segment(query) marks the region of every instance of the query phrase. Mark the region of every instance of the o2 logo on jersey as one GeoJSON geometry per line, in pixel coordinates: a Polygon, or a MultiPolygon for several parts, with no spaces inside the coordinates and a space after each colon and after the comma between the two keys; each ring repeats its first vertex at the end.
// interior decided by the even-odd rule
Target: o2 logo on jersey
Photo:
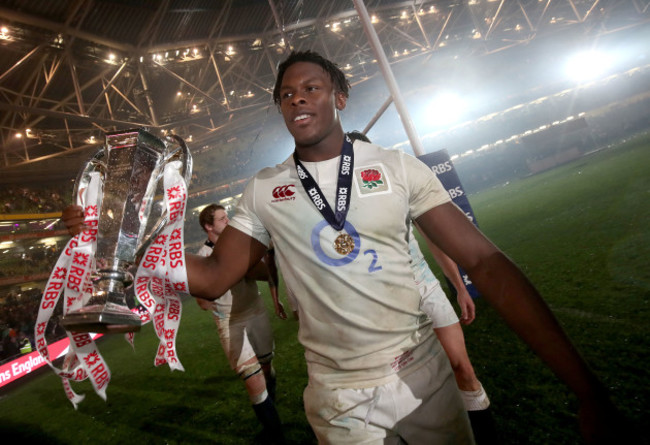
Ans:
{"type": "MultiPolygon", "coordinates": [[[[341,257],[331,257],[324,251],[320,243],[321,233],[325,228],[329,227],[328,221],[320,221],[313,229],[311,233],[311,242],[314,252],[320,261],[328,265],[337,267],[347,265],[356,259],[359,254],[361,246],[361,239],[358,233],[352,224],[346,221],[344,227],[345,231],[353,238],[354,244],[354,248],[348,255],[341,257]]],[[[375,272],[383,269],[378,263],[378,256],[375,250],[369,249],[362,253],[371,256],[371,262],[368,268],[369,273],[375,272]]]]}
{"type": "Polygon", "coordinates": [[[311,235],[311,242],[313,250],[317,256],[322,262],[331,266],[343,266],[355,260],[359,253],[361,241],[358,233],[352,224],[346,221],[344,227],[345,231],[353,238],[354,244],[353,250],[347,256],[336,258],[330,257],[323,249],[320,243],[320,234],[324,228],[329,227],[328,221],[322,221],[313,228],[311,235]]]}

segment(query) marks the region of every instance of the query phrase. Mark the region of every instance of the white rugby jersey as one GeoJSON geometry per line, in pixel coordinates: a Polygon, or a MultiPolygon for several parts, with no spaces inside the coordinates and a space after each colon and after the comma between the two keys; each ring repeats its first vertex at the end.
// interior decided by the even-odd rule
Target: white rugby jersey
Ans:
{"type": "Polygon", "coordinates": [[[409,240],[409,253],[412,259],[411,266],[415,282],[421,296],[420,308],[432,321],[432,326],[434,329],[448,326],[460,322],[453,307],[447,296],[442,288],[440,283],[431,270],[420,248],[414,233],[416,228],[411,225],[411,236],[409,240]]]}
{"type": "MultiPolygon", "coordinates": [[[[245,278],[237,283],[221,297],[213,301],[212,306],[212,311],[214,316],[220,319],[230,318],[231,322],[244,320],[257,315],[266,311],[266,308],[258,289],[257,282],[254,280],[245,278]]],[[[212,248],[204,244],[196,254],[203,256],[209,256],[212,252],[212,248]]]]}
{"type": "Polygon", "coordinates": [[[412,227],[408,245],[409,247],[409,253],[412,259],[411,263],[411,267],[415,282],[419,289],[420,294],[422,297],[441,287],[440,283],[431,270],[421,250],[418,242],[415,236],[413,225],[412,227]]]}
{"type": "MultiPolygon", "coordinates": [[[[419,310],[420,295],[414,282],[408,243],[410,221],[433,207],[451,200],[434,173],[424,163],[400,151],[386,149],[356,140],[351,201],[344,230],[355,240],[354,250],[345,256],[334,251],[334,240],[340,234],[330,227],[307,195],[298,177],[292,156],[282,164],[260,171],[248,185],[229,224],[267,245],[273,239],[277,259],[285,281],[294,295],[300,320],[299,339],[304,347],[311,382],[332,387],[370,387],[390,381],[399,372],[409,372],[433,354],[440,356],[441,349],[427,319],[419,310]]],[[[303,163],[319,186],[330,205],[334,203],[339,162],[337,158],[315,163],[303,163]]]]}

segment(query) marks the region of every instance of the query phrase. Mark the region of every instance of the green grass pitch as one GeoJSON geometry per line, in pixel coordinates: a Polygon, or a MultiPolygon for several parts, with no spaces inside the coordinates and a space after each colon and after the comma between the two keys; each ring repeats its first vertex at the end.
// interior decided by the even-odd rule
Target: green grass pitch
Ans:
{"type": "MultiPolygon", "coordinates": [[[[537,286],[576,345],[612,393],[614,401],[629,418],[641,425],[650,423],[649,409],[650,291],[650,231],[647,226],[650,219],[650,138],[642,138],[583,158],[550,171],[472,195],[470,201],[482,231],[515,260],[537,286]]],[[[48,369],[36,373],[29,381],[5,393],[0,400],[0,436],[6,444],[29,439],[42,443],[59,444],[188,444],[192,443],[251,444],[260,430],[242,385],[226,363],[212,318],[192,301],[185,302],[177,347],[186,372],[170,372],[166,366],[152,367],[157,341],[149,324],[135,338],[135,352],[119,335],[99,340],[99,347],[113,374],[106,403],[94,394],[88,381],[73,386],[87,396],[76,412],[65,397],[59,379],[48,369]]],[[[469,353],[480,380],[490,396],[503,444],[579,444],[575,398],[505,325],[484,300],[477,299],[477,321],[464,329],[469,353]]],[[[307,378],[302,348],[297,341],[297,321],[272,318],[276,342],[275,365],[278,377],[278,409],[291,444],[315,444],[303,412],[302,393],[307,378]]],[[[272,310],[265,283],[260,286],[272,310]]]]}

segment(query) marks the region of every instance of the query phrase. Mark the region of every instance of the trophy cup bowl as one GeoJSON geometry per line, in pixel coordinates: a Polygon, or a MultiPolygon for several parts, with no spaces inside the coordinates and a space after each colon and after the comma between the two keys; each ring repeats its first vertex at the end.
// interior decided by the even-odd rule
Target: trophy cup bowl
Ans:
{"type": "Polygon", "coordinates": [[[99,193],[99,216],[95,257],[96,266],[91,275],[93,293],[82,308],[66,313],[61,319],[61,325],[69,332],[115,333],[140,331],[141,323],[139,316],[131,311],[127,303],[127,289],[134,279],[129,270],[166,224],[168,216],[161,197],[156,201],[157,194],[162,196],[161,184],[165,167],[168,163],[177,161],[181,175],[189,185],[192,168],[192,159],[188,148],[180,137],[174,136],[162,140],[142,129],[106,133],[106,145],[96,153],[80,172],[75,185],[75,197],[79,203],[80,191],[89,184],[90,172],[100,172],[103,186],[99,193]]]}

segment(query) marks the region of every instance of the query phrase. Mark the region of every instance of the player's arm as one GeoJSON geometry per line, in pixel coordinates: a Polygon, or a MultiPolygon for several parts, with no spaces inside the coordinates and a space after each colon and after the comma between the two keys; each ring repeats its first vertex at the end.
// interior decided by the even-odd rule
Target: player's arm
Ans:
{"type": "Polygon", "coordinates": [[[227,226],[219,237],[210,256],[204,257],[192,254],[186,254],[187,272],[190,293],[196,297],[213,300],[223,295],[236,283],[246,276],[247,272],[260,261],[266,250],[266,246],[255,239],[235,228],[227,226]]]}
{"type": "Polygon", "coordinates": [[[265,262],[263,257],[261,261],[256,264],[250,269],[246,272],[246,278],[257,281],[265,281],[271,283],[271,279],[267,265],[265,262]]]}
{"type": "Polygon", "coordinates": [[[279,294],[278,290],[279,286],[279,275],[275,260],[275,253],[273,245],[266,251],[263,261],[267,265],[269,278],[268,283],[271,296],[273,301],[275,313],[280,319],[285,320],[287,319],[287,315],[283,305],[279,299],[279,294]]]}
{"type": "Polygon", "coordinates": [[[418,224],[426,236],[465,270],[483,297],[496,309],[506,322],[577,396],[580,403],[580,418],[583,435],[588,442],[595,441],[596,436],[611,437],[615,428],[613,422],[620,418],[608,397],[604,388],[579,354],[538,292],[516,265],[475,227],[458,207],[450,202],[431,209],[416,219],[418,224]]]}
{"type": "Polygon", "coordinates": [[[267,250],[264,255],[261,261],[254,266],[247,273],[245,277],[259,281],[267,281],[274,306],[274,310],[277,316],[283,320],[287,318],[286,313],[282,304],[279,300],[278,293],[278,288],[279,278],[277,269],[274,258],[270,250],[267,250]]]}
{"type": "MultiPolygon", "coordinates": [[[[227,292],[232,286],[243,278],[251,267],[258,263],[267,249],[263,244],[240,231],[229,226],[224,229],[215,246],[211,255],[207,257],[191,254],[186,254],[187,275],[191,294],[195,297],[211,300],[218,298],[227,292]]],[[[83,230],[83,208],[77,205],[70,205],[63,210],[62,215],[63,222],[71,235],[75,235],[83,230]]]]}
{"type": "Polygon", "coordinates": [[[212,310],[213,301],[202,299],[204,298],[195,298],[196,301],[198,305],[201,309],[205,311],[212,310]]]}
{"type": "Polygon", "coordinates": [[[443,273],[449,280],[455,288],[457,301],[461,310],[460,322],[464,324],[469,324],[473,322],[475,318],[475,305],[464,283],[459,271],[456,263],[433,243],[429,239],[415,223],[415,226],[422,235],[437,264],[439,265],[443,273]]]}

